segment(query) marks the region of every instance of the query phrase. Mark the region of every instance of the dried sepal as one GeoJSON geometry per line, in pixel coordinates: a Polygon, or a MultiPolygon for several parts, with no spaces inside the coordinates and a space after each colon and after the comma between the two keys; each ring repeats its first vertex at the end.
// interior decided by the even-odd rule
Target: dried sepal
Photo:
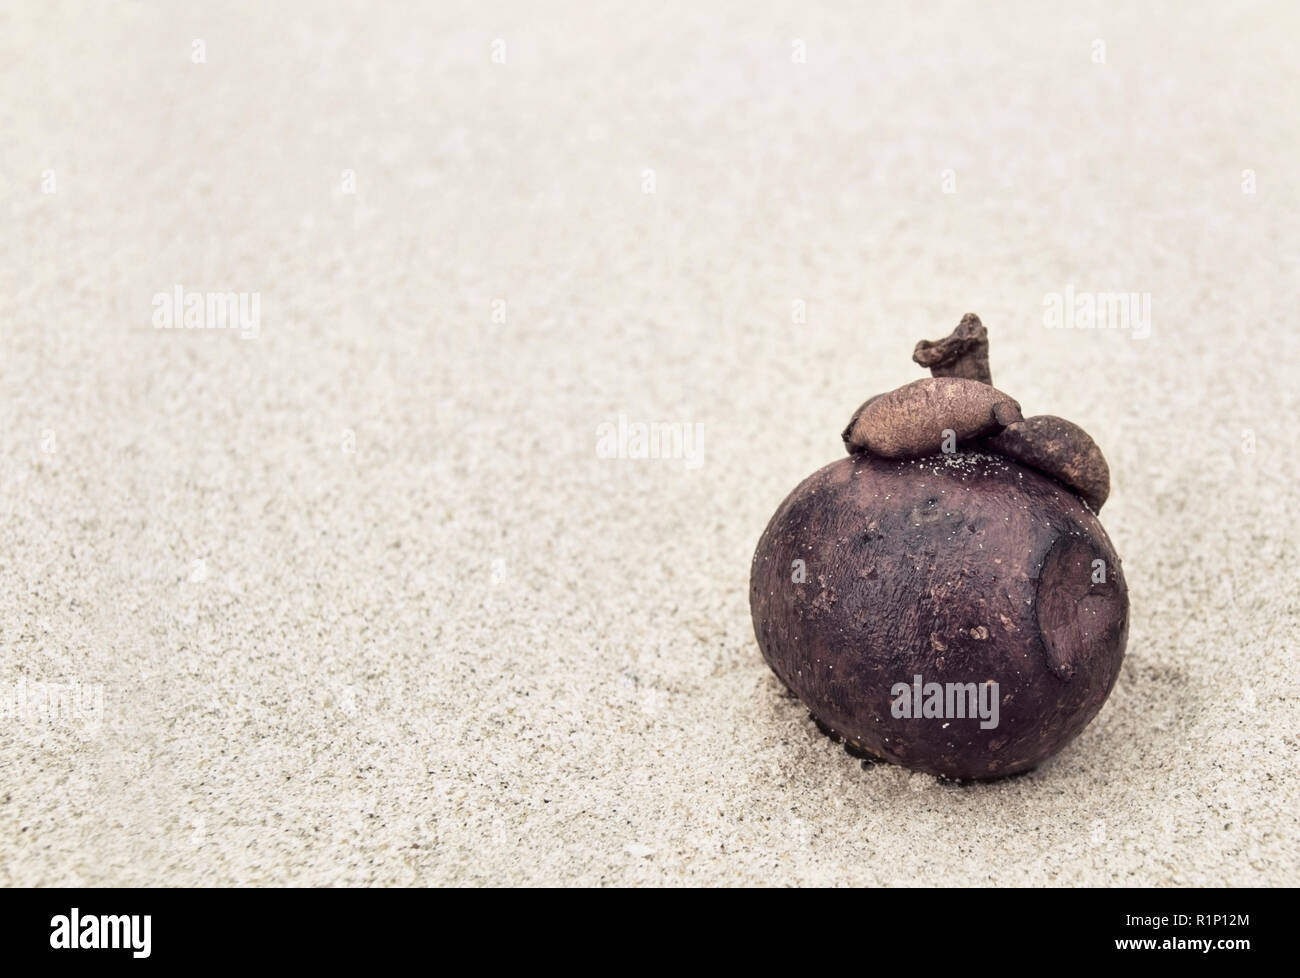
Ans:
{"type": "Polygon", "coordinates": [[[963,442],[994,433],[1022,419],[1019,404],[1004,393],[978,381],[954,377],[933,377],[915,381],[886,394],[871,399],[859,408],[842,435],[849,453],[864,451],[886,458],[899,459],[923,457],[943,450],[948,437],[963,442]]]}
{"type": "Polygon", "coordinates": [[[1036,469],[1054,478],[1081,496],[1096,513],[1109,496],[1110,481],[1109,468],[1099,448],[1090,436],[1077,425],[1056,416],[1040,415],[1024,419],[987,438],[983,446],[1004,457],[1036,469]]]}

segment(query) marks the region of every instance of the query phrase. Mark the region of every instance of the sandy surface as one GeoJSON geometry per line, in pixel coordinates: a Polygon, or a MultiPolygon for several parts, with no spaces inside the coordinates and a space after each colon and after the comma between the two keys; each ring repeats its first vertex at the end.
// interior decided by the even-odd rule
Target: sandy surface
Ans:
{"type": "Polygon", "coordinates": [[[0,726],[0,884],[386,883],[1277,884],[1300,882],[1297,638],[1299,200],[1295,5],[1093,5],[1070,15],[1043,5],[884,4],[868,16],[843,6],[671,3],[627,18],[561,5],[425,4],[168,5],[20,3],[0,13],[0,248],[0,687],[14,707],[0,726]],[[1087,427],[1109,456],[1115,488],[1103,516],[1132,588],[1129,654],[1112,700],[1077,742],[1031,776],[965,789],[855,760],[820,735],[760,660],[746,602],[750,555],[769,515],[798,480],[842,453],[837,433],[863,397],[923,375],[909,358],[916,339],[944,335],[968,309],[991,328],[995,379],[1031,413],[1056,413],[1087,427]],[[175,289],[260,294],[260,332],[154,329],[152,296],[175,289]],[[1150,293],[1151,333],[1045,329],[1044,296],[1065,291],[1150,293]],[[695,459],[600,458],[596,432],[617,419],[701,425],[695,459]],[[53,719],[38,709],[49,682],[83,691],[53,719]]]}

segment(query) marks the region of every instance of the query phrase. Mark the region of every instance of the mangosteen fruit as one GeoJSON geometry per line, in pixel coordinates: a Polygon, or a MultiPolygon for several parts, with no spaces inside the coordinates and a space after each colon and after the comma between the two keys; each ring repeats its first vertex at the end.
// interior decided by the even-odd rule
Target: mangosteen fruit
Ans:
{"type": "Polygon", "coordinates": [[[1109,492],[1109,468],[1091,437],[1070,422],[1049,415],[1024,418],[1018,403],[991,385],[986,328],[969,314],[946,340],[919,343],[912,357],[934,375],[870,399],[854,414],[843,436],[849,455],[811,475],[782,502],[758,543],[751,568],[751,610],[759,648],[776,675],[804,703],[821,729],[860,754],[954,780],[1000,778],[1032,769],[1067,745],[1097,715],[1119,676],[1128,632],[1128,599],[1121,563],[1097,516],[1109,492]]]}

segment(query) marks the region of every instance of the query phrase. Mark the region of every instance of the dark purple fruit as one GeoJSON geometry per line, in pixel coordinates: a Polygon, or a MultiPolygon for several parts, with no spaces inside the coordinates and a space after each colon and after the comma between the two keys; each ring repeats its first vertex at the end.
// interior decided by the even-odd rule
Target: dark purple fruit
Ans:
{"type": "MultiPolygon", "coordinates": [[[[990,452],[988,437],[977,446],[917,458],[887,459],[862,448],[806,479],[780,506],[759,541],[751,572],[751,607],[757,638],[766,661],[822,726],[856,750],[918,770],[955,779],[997,778],[1031,769],[1066,745],[1093,719],[1110,693],[1122,664],[1128,628],[1128,599],[1120,561],[1097,517],[1070,483],[1058,481],[1063,448],[1058,437],[1045,454],[1054,464],[1041,470],[990,452]]],[[[976,317],[965,318],[962,339],[987,373],[987,348],[971,344],[985,334],[976,317]]],[[[911,414],[900,424],[942,424],[953,408],[943,417],[911,414]]],[[[1018,445],[1020,459],[1038,457],[1033,446],[1018,445]]],[[[964,369],[949,358],[943,369],[964,369]]],[[[1032,426],[1018,436],[1035,438],[1032,426]]]]}

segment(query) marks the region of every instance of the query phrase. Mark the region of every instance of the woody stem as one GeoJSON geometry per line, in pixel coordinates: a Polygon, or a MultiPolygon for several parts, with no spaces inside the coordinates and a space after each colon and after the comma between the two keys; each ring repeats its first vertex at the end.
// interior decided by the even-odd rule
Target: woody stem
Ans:
{"type": "Polygon", "coordinates": [[[933,377],[954,377],[970,379],[992,385],[987,331],[977,315],[968,312],[949,336],[938,341],[919,341],[914,350],[913,361],[924,367],[928,367],[933,377]]]}

